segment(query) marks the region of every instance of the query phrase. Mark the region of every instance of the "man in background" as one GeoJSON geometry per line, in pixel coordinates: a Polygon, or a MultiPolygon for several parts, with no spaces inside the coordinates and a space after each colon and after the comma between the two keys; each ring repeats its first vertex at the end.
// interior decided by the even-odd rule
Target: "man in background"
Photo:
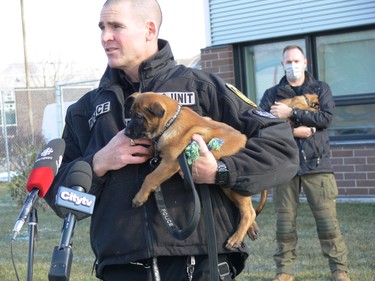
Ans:
{"type": "Polygon", "coordinates": [[[326,83],[317,80],[306,71],[307,62],[302,49],[298,45],[284,47],[282,64],[286,73],[277,85],[265,91],[259,106],[263,109],[282,119],[291,118],[294,124],[293,135],[299,149],[300,167],[298,173],[290,182],[273,189],[273,198],[276,214],[276,235],[277,247],[273,256],[277,267],[275,281],[294,281],[293,264],[297,257],[296,249],[297,243],[296,219],[300,193],[303,189],[315,220],[318,236],[323,254],[328,260],[330,270],[332,274],[332,279],[336,281],[350,281],[347,273],[348,269],[347,249],[341,234],[336,213],[336,198],[338,191],[330,160],[330,152],[329,139],[327,131],[333,117],[335,106],[330,88],[326,83]],[[291,108],[277,100],[299,96],[305,94],[317,94],[319,98],[320,109],[315,112],[291,108]]]}

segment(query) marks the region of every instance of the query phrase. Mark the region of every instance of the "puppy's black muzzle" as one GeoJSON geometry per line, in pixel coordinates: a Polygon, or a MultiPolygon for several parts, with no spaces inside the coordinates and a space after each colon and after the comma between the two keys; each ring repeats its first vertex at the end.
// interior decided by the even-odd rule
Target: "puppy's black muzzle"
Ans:
{"type": "Polygon", "coordinates": [[[141,138],[145,136],[145,131],[146,129],[144,123],[144,118],[142,117],[134,117],[136,118],[132,118],[128,123],[125,129],[125,135],[130,138],[132,139],[136,139],[141,138]]]}

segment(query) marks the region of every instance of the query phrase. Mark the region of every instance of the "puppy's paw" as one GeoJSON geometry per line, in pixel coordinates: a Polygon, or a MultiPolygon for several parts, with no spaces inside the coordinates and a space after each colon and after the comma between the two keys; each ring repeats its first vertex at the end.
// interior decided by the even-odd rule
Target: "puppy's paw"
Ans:
{"type": "Polygon", "coordinates": [[[260,234],[260,230],[256,222],[254,220],[254,222],[250,227],[247,232],[248,235],[251,240],[254,241],[258,239],[260,234]]]}
{"type": "Polygon", "coordinates": [[[136,208],[142,206],[145,202],[147,200],[142,200],[140,195],[139,194],[138,192],[134,198],[133,197],[132,204],[133,208],[136,208]]]}
{"type": "Polygon", "coordinates": [[[259,233],[257,232],[250,232],[249,230],[248,234],[249,238],[253,241],[257,240],[259,237],[259,233]]]}
{"type": "Polygon", "coordinates": [[[229,239],[225,247],[227,248],[225,249],[232,250],[237,250],[235,249],[241,248],[242,244],[242,242],[236,243],[230,242],[229,239]]]}
{"type": "Polygon", "coordinates": [[[229,250],[233,250],[241,247],[243,239],[238,233],[235,233],[228,239],[225,247],[229,250]]]}

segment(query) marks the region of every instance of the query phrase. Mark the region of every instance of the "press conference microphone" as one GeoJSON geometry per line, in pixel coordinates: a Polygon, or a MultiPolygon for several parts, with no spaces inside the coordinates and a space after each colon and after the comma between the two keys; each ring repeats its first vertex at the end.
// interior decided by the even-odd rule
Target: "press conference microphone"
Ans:
{"type": "Polygon", "coordinates": [[[95,202],[95,196],[85,193],[90,190],[92,181],[92,172],[91,167],[87,162],[81,161],[77,161],[72,167],[67,177],[67,184],[70,188],[60,186],[56,198],[55,206],[58,206],[61,212],[65,216],[60,243],[60,246],[55,247],[52,257],[50,269],[48,276],[50,281],[65,281],[69,280],[73,254],[71,246],[72,245],[71,240],[73,236],[76,223],[76,221],[86,218],[92,214],[95,202]]]}
{"type": "Polygon", "coordinates": [[[65,141],[62,139],[53,139],[48,143],[44,149],[38,156],[30,173],[26,187],[29,192],[30,192],[25,201],[23,207],[15,224],[13,230],[12,240],[15,240],[34,206],[38,196],[42,199],[49,189],[59,168],[60,167],[65,149],[65,141]]]}
{"type": "Polygon", "coordinates": [[[90,190],[92,182],[92,171],[91,167],[87,162],[81,161],[77,161],[72,167],[68,174],[66,183],[69,188],[60,186],[57,194],[55,205],[60,207],[60,211],[65,217],[60,246],[60,248],[69,247],[71,238],[73,235],[74,227],[76,222],[89,216],[93,213],[93,211],[95,200],[95,196],[87,193],[90,190]]]}

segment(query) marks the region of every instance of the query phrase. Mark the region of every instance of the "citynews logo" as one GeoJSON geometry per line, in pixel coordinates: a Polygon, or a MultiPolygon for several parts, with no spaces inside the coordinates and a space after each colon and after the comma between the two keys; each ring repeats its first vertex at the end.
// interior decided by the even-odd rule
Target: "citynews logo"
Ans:
{"type": "Polygon", "coordinates": [[[79,206],[79,205],[87,207],[91,207],[94,201],[87,198],[83,196],[79,196],[73,192],[63,191],[62,191],[60,195],[60,198],[65,201],[74,203],[74,204],[79,206]]]}
{"type": "Polygon", "coordinates": [[[53,148],[49,147],[46,148],[42,151],[40,155],[44,157],[49,155],[53,153],[53,148]]]}

